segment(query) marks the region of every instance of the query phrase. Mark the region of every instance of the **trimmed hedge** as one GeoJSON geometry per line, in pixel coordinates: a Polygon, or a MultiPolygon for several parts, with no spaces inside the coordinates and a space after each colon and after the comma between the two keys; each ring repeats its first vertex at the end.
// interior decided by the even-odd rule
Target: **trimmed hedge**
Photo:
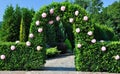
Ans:
{"type": "Polygon", "coordinates": [[[95,24],[94,27],[95,28],[94,33],[96,39],[99,40],[112,41],[118,40],[118,38],[115,34],[114,30],[112,28],[105,25],[103,25],[95,24]]]}
{"type": "Polygon", "coordinates": [[[42,69],[40,68],[44,66],[43,65],[45,62],[45,58],[43,52],[43,50],[39,51],[38,51],[33,47],[32,46],[28,47],[24,44],[26,43],[21,43],[17,44],[15,43],[5,42],[3,43],[4,42],[0,43],[0,56],[3,55],[5,55],[5,59],[4,60],[0,59],[0,70],[33,70],[42,69]],[[11,50],[11,46],[14,45],[16,49],[15,50],[11,50]]]}
{"type": "Polygon", "coordinates": [[[75,53],[76,55],[76,63],[75,61],[76,65],[76,70],[84,71],[88,71],[101,72],[112,72],[119,73],[120,71],[120,60],[116,60],[115,57],[116,55],[120,55],[120,48],[119,50],[120,46],[120,42],[102,42],[104,43],[97,42],[96,44],[92,44],[88,46],[86,45],[82,46],[82,47],[81,49],[77,49],[75,53]],[[103,45],[104,47],[105,45],[106,51],[102,51],[101,49],[103,45]]]}

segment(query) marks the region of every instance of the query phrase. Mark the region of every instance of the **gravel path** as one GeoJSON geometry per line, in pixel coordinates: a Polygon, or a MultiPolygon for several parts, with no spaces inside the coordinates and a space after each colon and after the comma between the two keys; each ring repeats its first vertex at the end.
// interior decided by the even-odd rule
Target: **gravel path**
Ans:
{"type": "Polygon", "coordinates": [[[52,59],[46,60],[45,69],[47,71],[75,71],[74,60],[74,56],[73,55],[65,54],[67,55],[62,55],[56,58],[52,59]]]}

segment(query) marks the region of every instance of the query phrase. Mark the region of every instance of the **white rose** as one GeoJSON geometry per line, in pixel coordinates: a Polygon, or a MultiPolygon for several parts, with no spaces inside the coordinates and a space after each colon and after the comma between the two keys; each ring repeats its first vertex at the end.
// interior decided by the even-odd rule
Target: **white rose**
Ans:
{"type": "Polygon", "coordinates": [[[80,11],[75,11],[75,15],[78,16],[79,12],[80,11]]]}
{"type": "Polygon", "coordinates": [[[39,51],[43,48],[41,46],[37,46],[37,50],[39,51]]]}
{"type": "Polygon", "coordinates": [[[27,46],[31,46],[31,42],[27,41],[26,44],[27,46]]]}
{"type": "Polygon", "coordinates": [[[73,18],[69,18],[69,22],[72,23],[73,23],[74,19],[73,18]]]}

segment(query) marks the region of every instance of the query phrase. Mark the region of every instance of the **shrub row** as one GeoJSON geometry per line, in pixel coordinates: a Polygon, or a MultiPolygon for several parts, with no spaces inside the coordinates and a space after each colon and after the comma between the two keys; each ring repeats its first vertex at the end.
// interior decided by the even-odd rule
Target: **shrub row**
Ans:
{"type": "Polygon", "coordinates": [[[95,39],[99,40],[112,41],[118,40],[118,37],[116,36],[114,31],[113,28],[109,27],[105,25],[95,24],[94,27],[95,28],[94,33],[95,39]]]}
{"type": "Polygon", "coordinates": [[[76,70],[85,71],[101,72],[112,72],[119,73],[120,71],[120,61],[118,56],[120,55],[120,42],[102,42],[104,43],[97,42],[96,44],[88,45],[90,46],[85,45],[81,46],[83,47],[79,49],[76,48],[75,53],[76,57],[74,58],[76,58],[75,62],[76,66],[76,70]],[[102,46],[104,50],[106,47],[106,50],[104,51],[100,50],[102,49],[102,46]],[[115,58],[116,56],[116,60],[115,58]]]}
{"type": "Polygon", "coordinates": [[[26,43],[19,43],[19,44],[7,42],[5,43],[0,43],[0,58],[1,56],[1,55],[5,55],[5,59],[1,60],[3,59],[0,59],[0,70],[30,70],[37,69],[35,70],[40,69],[42,69],[40,68],[44,66],[43,65],[45,62],[45,58],[43,53],[41,52],[45,50],[38,51],[31,46],[29,47],[24,44],[26,43]],[[11,47],[12,45],[15,46],[15,50],[11,50],[11,47]]]}

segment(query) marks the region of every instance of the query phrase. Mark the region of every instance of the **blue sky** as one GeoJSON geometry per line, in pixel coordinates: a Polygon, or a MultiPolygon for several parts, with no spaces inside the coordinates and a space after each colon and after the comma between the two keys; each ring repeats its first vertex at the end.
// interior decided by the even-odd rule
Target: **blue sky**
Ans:
{"type": "MultiPolygon", "coordinates": [[[[2,21],[2,18],[5,10],[8,4],[9,5],[11,4],[15,7],[17,3],[20,7],[25,7],[31,9],[32,7],[35,11],[39,10],[39,8],[45,5],[47,5],[53,2],[53,1],[56,2],[61,2],[66,0],[0,0],[0,21],[2,21]]],[[[115,1],[118,1],[116,0],[102,0],[104,3],[104,7],[105,7],[111,4],[115,1]]]]}

